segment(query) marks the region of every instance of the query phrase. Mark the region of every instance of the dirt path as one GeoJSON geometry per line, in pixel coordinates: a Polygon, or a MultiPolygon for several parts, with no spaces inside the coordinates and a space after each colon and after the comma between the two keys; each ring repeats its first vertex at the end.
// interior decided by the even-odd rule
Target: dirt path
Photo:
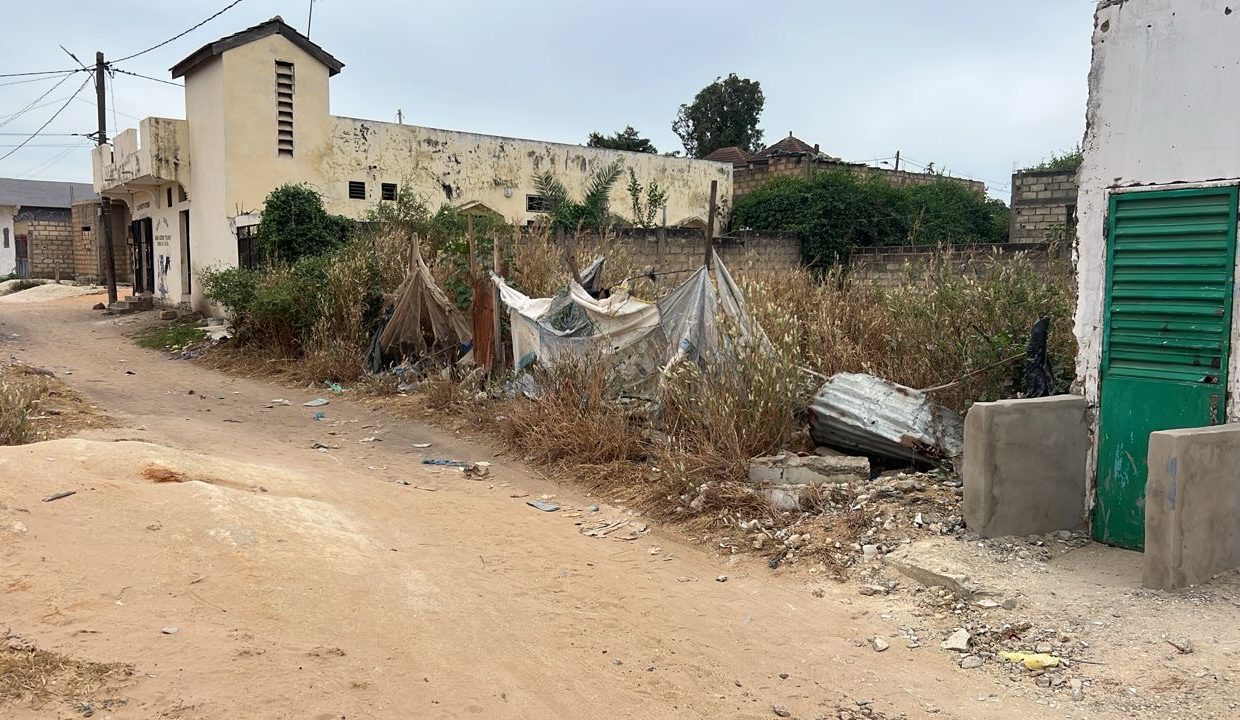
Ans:
{"type": "MultiPolygon", "coordinates": [[[[123,701],[95,718],[771,718],[776,703],[802,718],[837,717],[837,704],[871,700],[875,717],[949,718],[1066,717],[1021,698],[987,676],[963,674],[938,647],[874,651],[863,641],[886,628],[875,605],[845,586],[816,597],[800,580],[775,577],[757,563],[731,564],[658,530],[636,541],[586,538],[577,529],[590,499],[537,478],[518,465],[424,425],[389,419],[335,396],[319,422],[300,404],[316,396],[221,374],[133,346],[113,319],[87,310],[96,298],[0,308],[0,351],[57,372],[120,421],[120,429],[87,432],[85,438],[0,449],[0,623],[39,646],[83,660],[133,663],[136,674],[112,696],[123,701]],[[483,482],[420,464],[421,452],[440,457],[495,461],[492,476],[483,482]],[[188,482],[154,483],[141,474],[149,466],[180,473],[188,482]],[[525,502],[550,493],[565,509],[543,514],[525,502]],[[78,494],[46,504],[40,499],[66,489],[78,494]],[[284,397],[293,405],[264,406],[284,397]]],[[[37,710],[22,702],[0,707],[5,718],[82,717],[71,706],[55,702],[37,710]]],[[[622,511],[604,506],[594,517],[615,517],[622,511]]]]}

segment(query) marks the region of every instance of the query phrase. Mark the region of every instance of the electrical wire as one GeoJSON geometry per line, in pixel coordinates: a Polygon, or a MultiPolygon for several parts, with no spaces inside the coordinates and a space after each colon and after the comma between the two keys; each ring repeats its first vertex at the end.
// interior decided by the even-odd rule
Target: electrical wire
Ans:
{"type": "Polygon", "coordinates": [[[0,127],[3,127],[30,110],[38,103],[44,99],[53,92],[72,76],[71,72],[70,74],[66,74],[49,89],[25,107],[0,122],[0,127]]]}
{"type": "MultiPolygon", "coordinates": [[[[54,78],[54,76],[45,76],[41,77],[31,78],[20,80],[12,81],[4,83],[0,83],[0,87],[4,87],[22,84],[26,84],[36,82],[40,82],[54,78]]],[[[66,76],[72,74],[72,70],[65,73],[66,76]]]]}
{"type": "Polygon", "coordinates": [[[241,2],[243,0],[235,0],[209,17],[186,30],[162,42],[143,50],[119,59],[113,62],[122,62],[143,55],[166,45],[186,35],[214,19],[241,2]]]}
{"type": "Polygon", "coordinates": [[[114,91],[115,81],[115,74],[109,67],[108,88],[110,95],[110,104],[113,116],[113,129],[119,129],[119,123],[117,116],[116,104],[114,91]]]}
{"type": "Polygon", "coordinates": [[[36,177],[50,169],[75,150],[82,149],[88,149],[90,145],[84,144],[69,146],[69,148],[49,159],[37,165],[24,173],[20,173],[17,177],[28,179],[36,177]]]}
{"type": "MultiPolygon", "coordinates": [[[[5,160],[26,145],[28,142],[36,137],[67,108],[72,100],[72,96],[40,127],[20,144],[9,151],[0,157],[0,161],[5,160]]],[[[92,78],[88,75],[87,77],[75,92],[73,97],[76,97],[86,86],[92,78]]]]}
{"type": "Polygon", "coordinates": [[[124,74],[161,83],[178,87],[185,87],[180,83],[161,79],[113,67],[109,67],[112,72],[124,74]]]}
{"type": "MultiPolygon", "coordinates": [[[[115,108],[115,102],[113,102],[112,110],[115,115],[119,115],[135,121],[141,122],[142,118],[120,111],[115,108]]],[[[75,96],[75,100],[94,107],[96,103],[80,96],[75,96]]],[[[119,128],[119,124],[116,123],[114,117],[114,124],[119,128]]]]}
{"type": "MultiPolygon", "coordinates": [[[[30,110],[38,109],[64,101],[67,97],[62,97],[31,107],[30,110]]],[[[18,111],[7,115],[0,116],[0,122],[18,116],[22,111],[18,111]]]]}
{"type": "Polygon", "coordinates": [[[10,73],[0,73],[0,78],[45,75],[54,75],[63,73],[78,72],[82,70],[71,67],[70,69],[51,71],[28,72],[10,73]]]}

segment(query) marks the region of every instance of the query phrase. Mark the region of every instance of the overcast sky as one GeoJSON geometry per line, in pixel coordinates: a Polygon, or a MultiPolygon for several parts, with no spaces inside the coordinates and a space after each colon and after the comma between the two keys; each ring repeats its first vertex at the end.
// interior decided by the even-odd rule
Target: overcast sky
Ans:
{"type": "MultiPolygon", "coordinates": [[[[944,3],[921,0],[783,0],[761,3],[738,0],[529,0],[514,3],[497,0],[315,0],[311,38],[346,64],[331,84],[331,110],[338,115],[394,121],[399,107],[407,123],[582,144],[590,130],[613,131],[631,123],[662,151],[682,149],[670,126],[678,107],[717,76],[732,72],[761,82],[767,102],[760,122],[769,143],[789,133],[849,161],[879,161],[901,151],[906,159],[986,181],[992,195],[1006,198],[1011,171],[1078,143],[1082,135],[1094,3],[1089,0],[953,0],[944,3]]],[[[119,6],[72,0],[4,0],[5,51],[0,56],[0,74],[75,67],[61,44],[92,65],[96,49],[117,59],[172,37],[226,6],[232,0],[131,0],[119,6]]],[[[9,117],[49,90],[57,78],[10,84],[27,78],[0,78],[0,155],[7,153],[69,102],[44,133],[85,133],[95,129],[93,85],[84,86],[78,100],[67,100],[87,76],[79,72],[20,117],[9,117]]],[[[277,15],[304,32],[310,0],[246,0],[187,36],[117,67],[169,80],[168,68],[203,44],[277,15]]],[[[90,161],[84,138],[44,135],[0,162],[0,176],[90,181],[90,161]]],[[[181,89],[121,74],[114,83],[116,118],[108,111],[109,134],[145,116],[185,117],[181,89]]]]}

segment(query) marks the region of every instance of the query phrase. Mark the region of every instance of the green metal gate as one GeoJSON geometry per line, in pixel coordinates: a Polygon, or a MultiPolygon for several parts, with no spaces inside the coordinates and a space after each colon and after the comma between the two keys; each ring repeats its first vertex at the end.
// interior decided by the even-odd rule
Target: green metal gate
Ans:
{"type": "Polygon", "coordinates": [[[1143,550],[1148,441],[1151,431],[1204,426],[1224,422],[1237,225],[1237,187],[1213,188],[1112,194],[1108,216],[1108,253],[1099,417],[1097,490],[1093,521],[1094,537],[1103,543],[1143,550]]]}

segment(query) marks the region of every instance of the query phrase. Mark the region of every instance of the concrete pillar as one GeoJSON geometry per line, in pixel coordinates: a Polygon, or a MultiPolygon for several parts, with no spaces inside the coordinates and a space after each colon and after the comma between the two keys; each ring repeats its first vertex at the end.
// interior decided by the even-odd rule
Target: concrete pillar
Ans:
{"type": "Polygon", "coordinates": [[[984,537],[1019,536],[1083,528],[1085,521],[1086,469],[1089,443],[1083,396],[1065,395],[1044,398],[1009,400],[974,404],[966,415],[963,468],[965,521],[969,529],[984,537]]]}
{"type": "Polygon", "coordinates": [[[1151,588],[1171,590],[1208,581],[1217,573],[1240,567],[1240,423],[1212,427],[1155,432],[1150,435],[1146,492],[1146,518],[1143,584],[1151,588]]]}

